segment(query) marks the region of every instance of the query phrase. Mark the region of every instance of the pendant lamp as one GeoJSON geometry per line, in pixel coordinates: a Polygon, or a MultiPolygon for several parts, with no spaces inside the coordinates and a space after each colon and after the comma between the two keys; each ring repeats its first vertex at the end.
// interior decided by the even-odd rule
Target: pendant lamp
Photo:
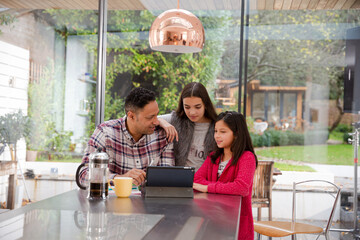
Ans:
{"type": "Polygon", "coordinates": [[[152,24],[149,34],[149,42],[151,50],[174,53],[196,53],[202,51],[204,45],[205,39],[204,29],[200,20],[195,15],[188,11],[179,8],[179,0],[178,3],[177,9],[168,10],[159,15],[152,24]]]}

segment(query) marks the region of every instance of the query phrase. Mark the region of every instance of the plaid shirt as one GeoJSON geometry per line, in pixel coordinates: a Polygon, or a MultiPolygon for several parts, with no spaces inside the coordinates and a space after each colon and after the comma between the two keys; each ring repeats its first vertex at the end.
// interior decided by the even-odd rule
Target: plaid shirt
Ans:
{"type": "MultiPolygon", "coordinates": [[[[148,165],[170,166],[174,166],[174,162],[173,143],[168,142],[165,131],[159,127],[156,128],[154,133],[150,135],[144,135],[136,142],[126,128],[126,118],[107,121],[97,126],[88,143],[82,162],[88,163],[90,153],[95,152],[97,148],[101,147],[109,156],[109,164],[110,178],[113,178],[117,174],[124,174],[134,168],[145,170],[148,165]]],[[[84,168],[80,174],[80,181],[83,182],[87,177],[88,168],[84,168]]]]}

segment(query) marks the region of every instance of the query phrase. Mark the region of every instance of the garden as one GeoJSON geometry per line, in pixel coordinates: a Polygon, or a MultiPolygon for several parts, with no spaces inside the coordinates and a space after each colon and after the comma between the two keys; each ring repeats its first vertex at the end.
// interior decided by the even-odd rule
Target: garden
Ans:
{"type": "MultiPolygon", "coordinates": [[[[110,11],[108,18],[109,29],[107,57],[105,103],[105,120],[117,118],[124,116],[123,105],[124,94],[132,87],[142,86],[157,92],[160,114],[167,113],[176,108],[179,91],[189,82],[198,81],[206,85],[213,101],[222,110],[237,110],[238,102],[233,106],[227,106],[216,98],[216,79],[238,79],[239,73],[239,41],[231,38],[234,29],[238,29],[240,22],[229,12],[224,11],[214,16],[199,12],[200,19],[207,31],[208,39],[202,52],[197,54],[170,54],[150,51],[147,40],[142,39],[141,34],[149,29],[155,17],[150,11],[110,11]],[[124,39],[121,33],[127,33],[131,37],[124,39]]],[[[43,66],[41,77],[36,81],[30,82],[28,88],[28,105],[27,114],[33,124],[25,138],[27,150],[37,153],[36,161],[57,161],[80,162],[82,152],[90,135],[95,127],[95,114],[94,101],[96,94],[95,88],[88,87],[89,110],[83,137],[78,135],[64,127],[65,112],[64,93],[69,90],[66,86],[65,69],[66,63],[57,62],[53,59],[49,59],[48,64],[43,66]]],[[[344,44],[343,40],[332,39],[330,47],[325,49],[322,45],[326,40],[313,42],[295,41],[273,41],[265,39],[260,35],[250,41],[249,54],[248,81],[259,79],[263,85],[305,86],[307,78],[317,84],[329,84],[328,99],[337,100],[342,99],[342,67],[322,68],[320,59],[338,59],[344,44]],[[275,51],[264,51],[264,49],[278,49],[275,51]],[[275,65],[263,63],[277,63],[275,65]],[[298,63],[305,60],[303,64],[298,63]]],[[[259,159],[274,159],[278,168],[283,171],[288,169],[310,171],[306,166],[299,164],[303,162],[342,165],[352,165],[352,146],[347,144],[348,132],[352,131],[350,126],[339,124],[335,129],[324,127],[303,131],[268,129],[260,135],[251,130],[251,136],[259,159]],[[327,139],[336,140],[340,144],[328,145],[327,139]]],[[[89,58],[89,65],[86,70],[92,81],[96,82],[97,70],[95,62],[97,41],[97,15],[91,11],[79,10],[64,10],[52,9],[36,11],[37,16],[55,30],[56,40],[67,46],[70,35],[87,36],[79,42],[85,49],[89,58]]],[[[352,18],[359,17],[354,13],[343,13],[335,16],[332,12],[315,13],[308,15],[299,12],[287,13],[283,15],[258,12],[251,19],[251,25],[261,27],[272,22],[298,25],[304,22],[311,22],[315,18],[322,22],[342,22],[351,14],[352,18]]]]}
{"type": "Polygon", "coordinates": [[[285,171],[315,171],[310,167],[303,164],[309,163],[339,165],[353,165],[353,146],[347,143],[348,138],[350,138],[349,133],[353,131],[351,126],[343,124],[339,124],[330,134],[328,129],[305,132],[284,131],[271,129],[267,130],[262,134],[257,134],[250,130],[254,146],[256,149],[256,153],[260,160],[263,159],[271,159],[275,161],[275,167],[285,171]],[[334,141],[340,144],[327,144],[327,141],[320,141],[317,139],[336,140],[334,141]],[[329,135],[326,138],[314,138],[314,136],[323,135],[325,134],[329,135]]]}

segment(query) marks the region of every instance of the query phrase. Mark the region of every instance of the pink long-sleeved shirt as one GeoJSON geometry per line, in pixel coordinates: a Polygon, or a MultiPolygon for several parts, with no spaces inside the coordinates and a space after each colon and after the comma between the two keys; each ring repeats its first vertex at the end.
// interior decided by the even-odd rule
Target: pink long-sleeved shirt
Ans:
{"type": "Polygon", "coordinates": [[[250,151],[245,151],[238,161],[236,165],[231,165],[232,159],[229,161],[220,177],[218,179],[218,170],[220,158],[217,159],[215,164],[211,162],[210,156],[208,156],[204,163],[196,173],[194,177],[194,182],[199,184],[208,185],[208,192],[211,193],[238,195],[242,196],[242,200],[240,220],[239,233],[238,239],[246,240],[249,239],[254,239],[253,219],[252,212],[251,202],[253,179],[256,167],[255,156],[250,151]]]}

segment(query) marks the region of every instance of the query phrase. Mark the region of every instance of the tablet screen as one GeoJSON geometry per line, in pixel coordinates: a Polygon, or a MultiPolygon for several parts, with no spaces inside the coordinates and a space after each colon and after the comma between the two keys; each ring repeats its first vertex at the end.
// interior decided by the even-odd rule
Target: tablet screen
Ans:
{"type": "Polygon", "coordinates": [[[170,167],[152,166],[147,167],[146,182],[146,186],[172,187],[192,187],[195,170],[195,167],[186,167],[178,166],[170,167]]]}

